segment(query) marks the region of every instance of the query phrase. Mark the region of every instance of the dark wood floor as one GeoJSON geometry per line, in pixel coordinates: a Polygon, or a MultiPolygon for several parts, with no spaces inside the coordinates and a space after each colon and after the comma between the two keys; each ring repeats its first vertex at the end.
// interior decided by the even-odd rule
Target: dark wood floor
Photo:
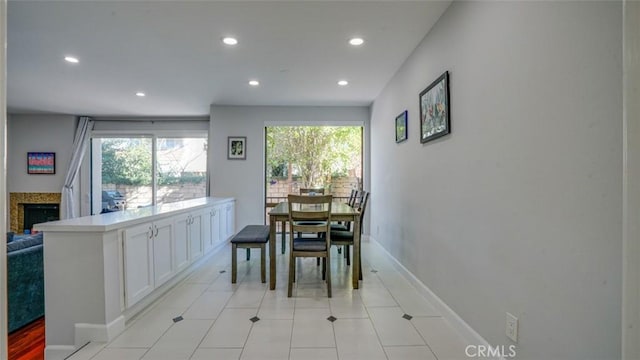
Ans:
{"type": "Polygon", "coordinates": [[[44,317],[39,319],[9,334],[8,341],[8,360],[44,360],[45,335],[45,324],[44,317]]]}

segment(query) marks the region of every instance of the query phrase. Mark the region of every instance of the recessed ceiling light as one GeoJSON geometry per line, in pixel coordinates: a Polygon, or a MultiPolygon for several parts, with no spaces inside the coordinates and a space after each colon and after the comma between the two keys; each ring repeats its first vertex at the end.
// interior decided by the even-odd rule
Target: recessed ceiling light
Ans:
{"type": "Polygon", "coordinates": [[[231,37],[224,37],[222,40],[223,43],[229,45],[236,45],[238,42],[239,41],[235,38],[231,37]]]}
{"type": "Polygon", "coordinates": [[[339,82],[338,80],[338,85],[340,86],[344,86],[348,85],[348,81],[346,80],[340,80],[339,82]]]}
{"type": "Polygon", "coordinates": [[[136,93],[135,95],[139,97],[144,97],[147,95],[143,92],[136,92],[136,93]]]}
{"type": "Polygon", "coordinates": [[[358,46],[363,44],[364,42],[363,38],[355,37],[349,40],[349,44],[353,45],[354,46],[358,46]]]}
{"type": "Polygon", "coordinates": [[[250,86],[258,86],[260,85],[259,81],[255,80],[251,80],[248,82],[250,86]]]}
{"type": "Polygon", "coordinates": [[[72,63],[79,63],[79,61],[76,57],[70,56],[65,56],[65,61],[72,63]]]}

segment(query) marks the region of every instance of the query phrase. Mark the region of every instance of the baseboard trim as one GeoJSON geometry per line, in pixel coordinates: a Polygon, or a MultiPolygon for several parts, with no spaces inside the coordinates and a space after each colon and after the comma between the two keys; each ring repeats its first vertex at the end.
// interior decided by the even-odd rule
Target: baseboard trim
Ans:
{"type": "Polygon", "coordinates": [[[79,323],[75,324],[75,344],[76,348],[80,347],[89,342],[109,342],[125,330],[125,316],[120,316],[108,324],[95,324],[79,323]]]}
{"type": "Polygon", "coordinates": [[[60,345],[49,345],[45,347],[44,356],[45,360],[63,360],[67,358],[71,355],[76,351],[76,347],[72,346],[60,345]]]}
{"type": "MultiPolygon", "coordinates": [[[[373,246],[377,246],[387,257],[391,262],[395,269],[400,272],[405,279],[430,303],[435,307],[438,311],[452,326],[458,333],[463,336],[467,344],[492,346],[470,326],[454,311],[427,286],[403,265],[380,244],[374,237],[368,235],[362,240],[368,240],[373,246]]],[[[504,360],[504,357],[492,358],[499,360],[504,360]]]]}

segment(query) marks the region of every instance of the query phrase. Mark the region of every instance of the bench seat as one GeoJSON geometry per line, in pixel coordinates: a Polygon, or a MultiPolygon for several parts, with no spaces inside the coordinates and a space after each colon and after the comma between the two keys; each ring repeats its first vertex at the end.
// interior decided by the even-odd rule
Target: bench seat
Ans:
{"type": "MultiPolygon", "coordinates": [[[[231,239],[232,249],[232,283],[236,283],[237,279],[237,248],[261,248],[261,279],[262,283],[266,283],[266,244],[269,240],[270,233],[270,229],[268,225],[247,225],[231,239]]],[[[249,256],[247,256],[247,260],[249,260],[249,256]]]]}

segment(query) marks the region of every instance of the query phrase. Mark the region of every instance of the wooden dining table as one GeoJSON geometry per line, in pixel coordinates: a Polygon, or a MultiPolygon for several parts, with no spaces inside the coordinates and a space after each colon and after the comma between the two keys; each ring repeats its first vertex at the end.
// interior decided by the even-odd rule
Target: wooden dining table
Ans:
{"type": "MultiPolygon", "coordinates": [[[[359,289],[360,249],[360,243],[361,239],[360,232],[360,217],[359,211],[345,203],[333,201],[331,205],[331,221],[348,221],[353,222],[354,244],[353,243],[352,282],[353,289],[359,289]]],[[[282,222],[282,236],[284,240],[286,229],[286,224],[289,220],[288,206],[288,202],[281,202],[274,207],[269,213],[270,223],[270,236],[269,247],[270,289],[274,290],[276,286],[276,226],[278,222],[282,222]]]]}

